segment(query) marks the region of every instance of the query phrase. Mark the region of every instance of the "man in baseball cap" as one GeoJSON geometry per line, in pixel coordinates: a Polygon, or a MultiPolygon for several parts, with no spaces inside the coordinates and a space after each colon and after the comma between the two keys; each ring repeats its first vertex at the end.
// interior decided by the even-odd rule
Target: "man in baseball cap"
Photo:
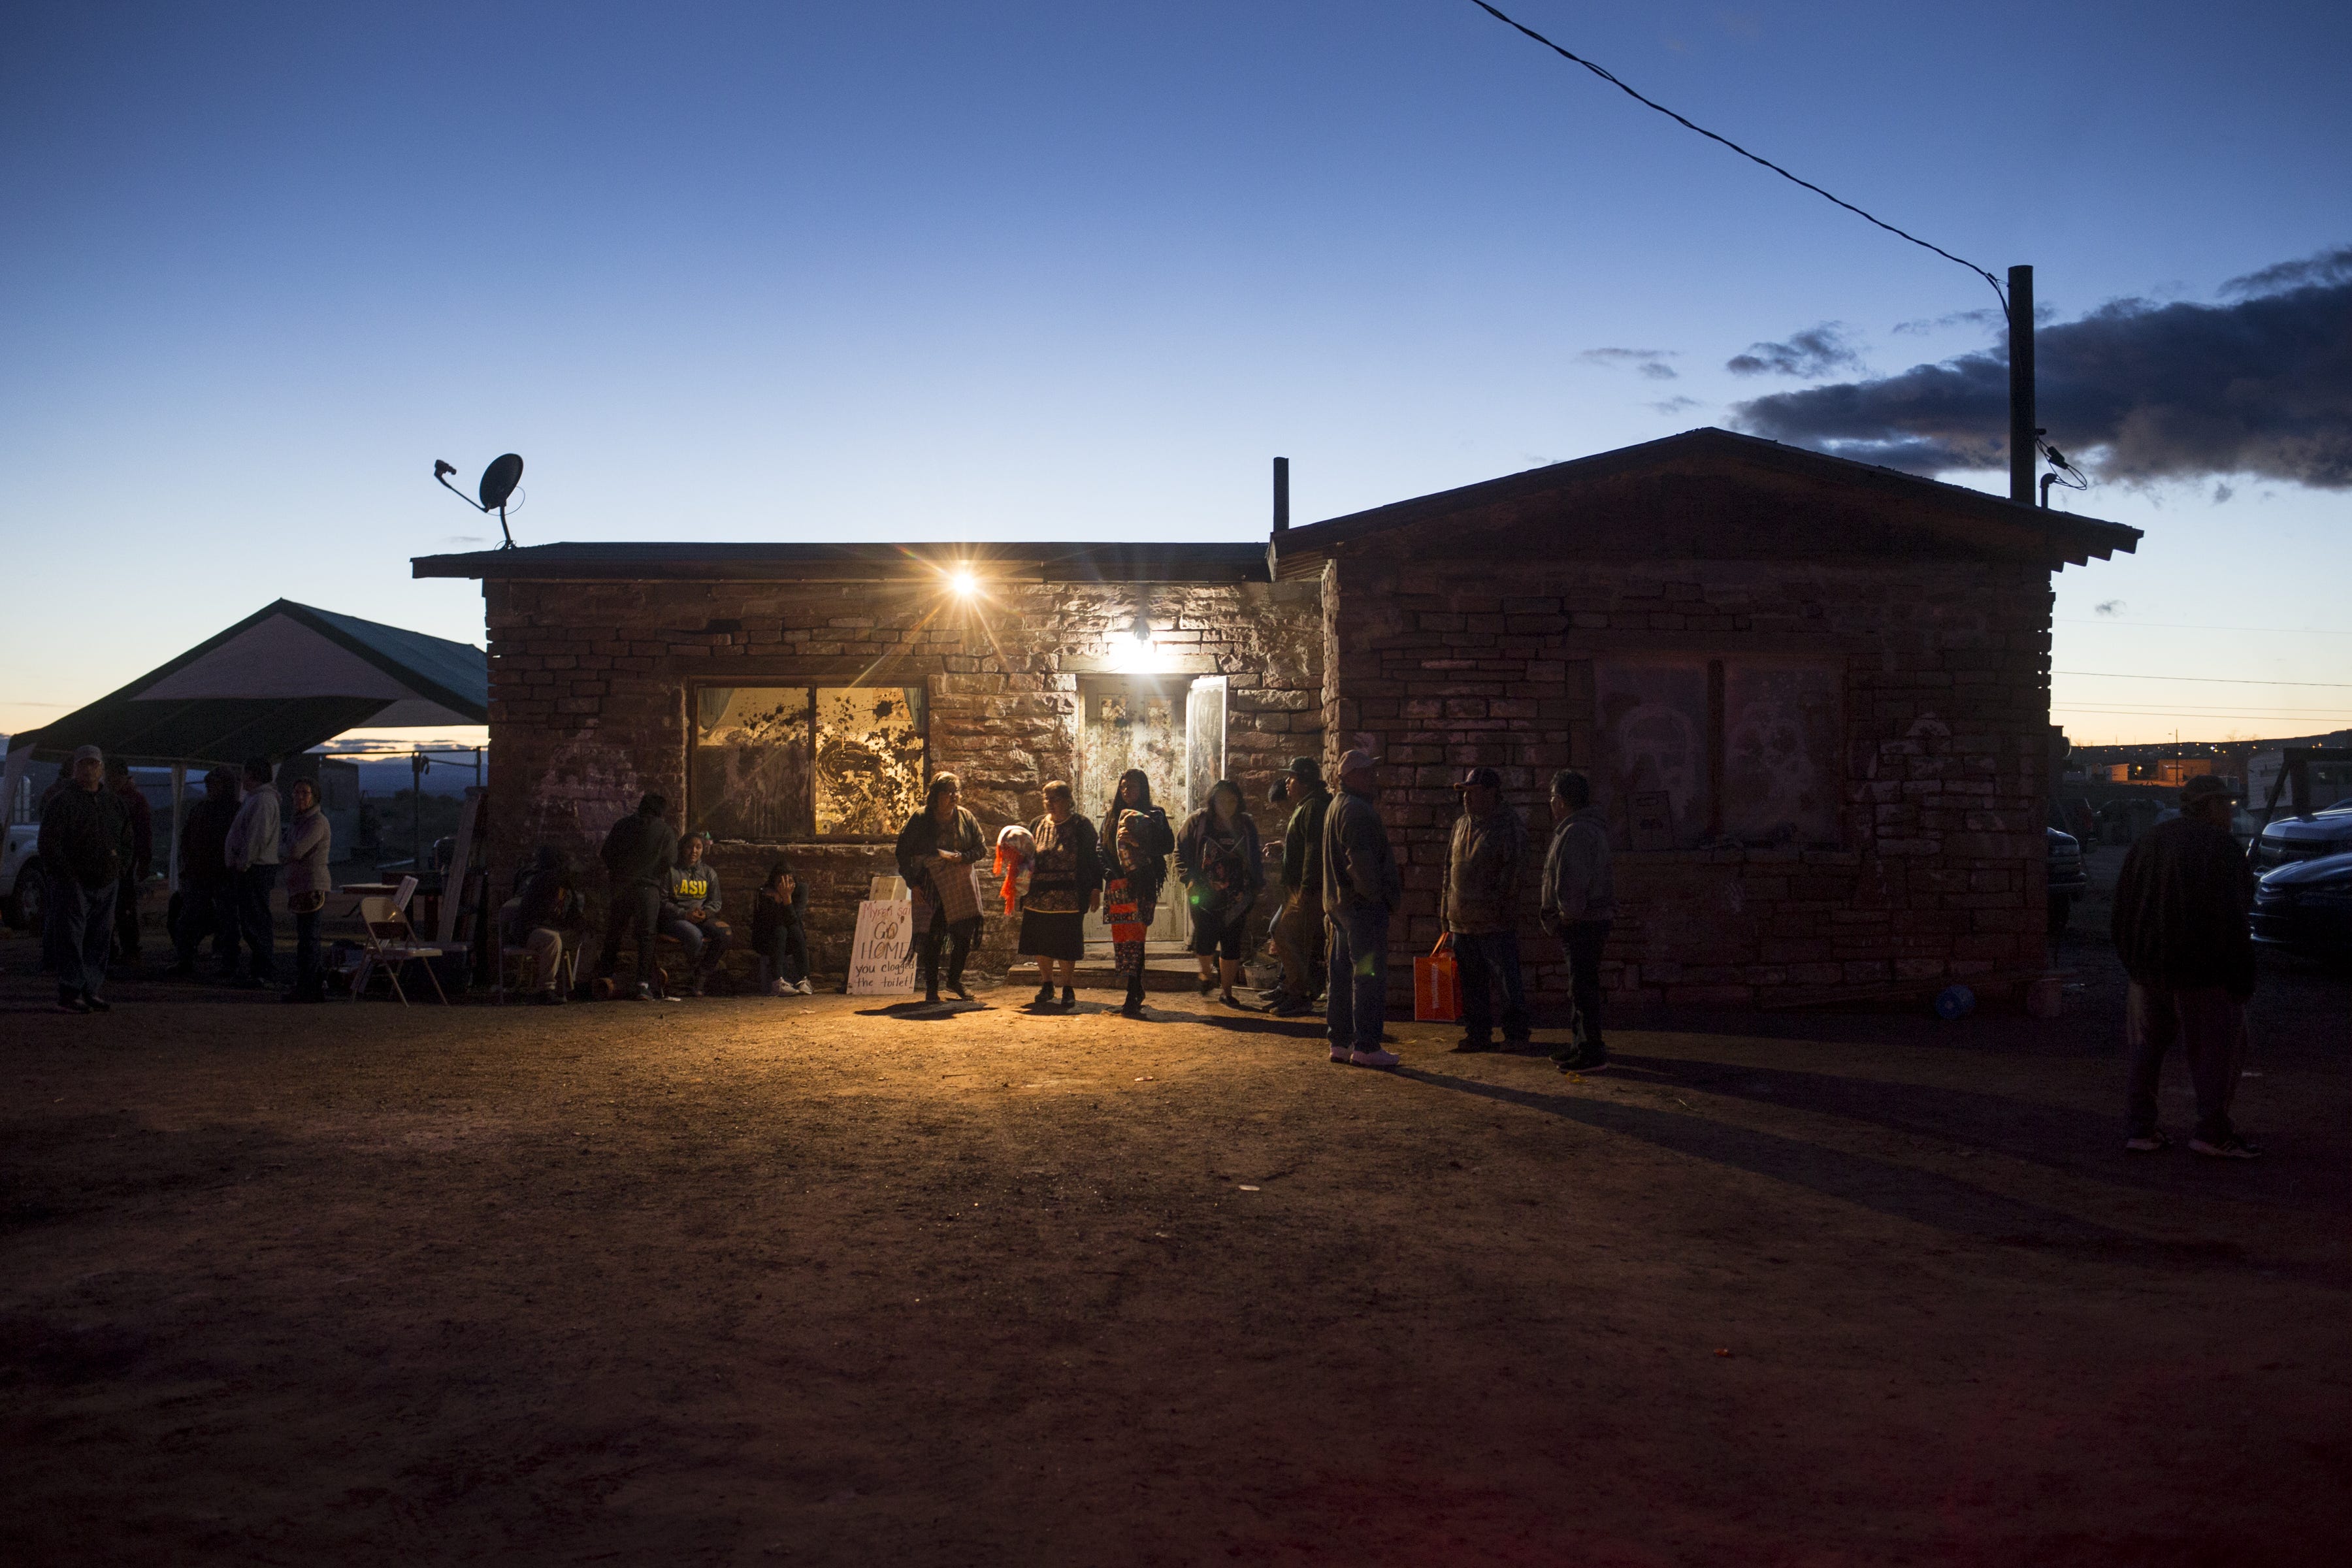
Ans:
{"type": "Polygon", "coordinates": [[[1528,855],[1526,826],[1503,798],[1501,775],[1492,766],[1470,769],[1455,785],[1463,806],[1451,834],[1440,911],[1444,938],[1456,958],[1464,1033],[1454,1050],[1479,1053],[1493,1048],[1494,992],[1501,993],[1501,1027],[1506,1045],[1523,1044],[1531,1037],[1515,920],[1528,855]]]}
{"type": "Polygon", "coordinates": [[[2113,931],[2116,949],[2130,977],[2126,1025],[2129,1063],[2126,1151],[2154,1153],[2170,1143],[2158,1123],[2158,1087],[2163,1061],[2176,1040],[2183,1047],[2195,1092],[2199,1118],[2189,1142],[2192,1152],[2213,1158],[2251,1160],[2262,1150],[2235,1131],[2230,1117],[2244,1041],[2244,1008],[2255,986],[2255,963],[2248,921],[2252,879],[2229,826],[2237,793],[2226,779],[2210,773],[2191,778],[2181,790],[2179,817],[2158,825],[2132,846],[2115,888],[2113,931]]]}

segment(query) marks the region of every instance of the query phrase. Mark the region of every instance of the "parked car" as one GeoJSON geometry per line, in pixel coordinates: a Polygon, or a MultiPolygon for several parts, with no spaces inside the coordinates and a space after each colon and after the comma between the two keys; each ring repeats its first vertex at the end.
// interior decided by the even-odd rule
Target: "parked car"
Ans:
{"type": "Polygon", "coordinates": [[[2352,803],[2326,809],[2307,816],[2283,816],[2273,821],[2263,832],[2254,858],[2255,869],[2264,872],[2288,863],[2352,853],[2352,803]]]}
{"type": "Polygon", "coordinates": [[[2352,852],[2286,862],[2262,877],[2256,887],[2251,918],[2251,932],[2257,942],[2305,956],[2352,963],[2352,852]]]}
{"type": "Polygon", "coordinates": [[[2066,930],[2074,903],[2088,890],[2089,882],[2079,841],[2071,835],[2053,828],[2046,828],[2047,868],[2048,929],[2053,936],[2066,930]]]}
{"type": "Polygon", "coordinates": [[[0,913],[11,928],[37,931],[40,925],[44,905],[45,887],[37,850],[39,828],[37,823],[7,826],[4,846],[0,846],[0,913]]]}

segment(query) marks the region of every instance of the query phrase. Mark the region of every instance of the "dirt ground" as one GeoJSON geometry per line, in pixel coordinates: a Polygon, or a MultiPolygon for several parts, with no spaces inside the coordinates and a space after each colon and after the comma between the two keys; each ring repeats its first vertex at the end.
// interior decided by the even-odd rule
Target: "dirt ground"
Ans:
{"type": "MultiPolygon", "coordinates": [[[[1029,1016],[1024,984],[940,1016],[836,996],[564,1007],[281,1006],[239,993],[127,982],[108,1017],[58,1016],[22,938],[0,943],[0,1547],[10,1563],[2342,1563],[2352,1548],[2352,983],[2289,964],[2266,971],[2240,1117],[2273,1152],[2252,1166],[2119,1152],[2118,981],[2105,948],[2069,942],[2085,978],[2062,1021],[1900,1014],[1626,1019],[1611,1073],[1571,1081],[1540,1058],[1447,1055],[1443,1027],[1400,1026],[1396,1074],[1331,1066],[1308,1028],[1167,998],[1137,1023],[1094,993],[1078,1016],[1029,1016]]],[[[2186,1131],[2186,1083],[2173,1082],[2166,1119],[2186,1131]]]]}

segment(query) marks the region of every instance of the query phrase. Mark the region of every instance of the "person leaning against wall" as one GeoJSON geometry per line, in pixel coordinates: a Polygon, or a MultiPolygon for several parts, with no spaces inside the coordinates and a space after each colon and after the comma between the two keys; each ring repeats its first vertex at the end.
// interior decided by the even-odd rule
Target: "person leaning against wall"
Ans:
{"type": "Polygon", "coordinates": [[[761,966],[761,980],[765,993],[774,996],[813,994],[808,939],[808,883],[785,858],[771,862],[763,885],[754,892],[752,903],[752,948],[761,966]]]}
{"type": "Polygon", "coordinates": [[[1564,769],[1554,775],[1549,800],[1554,829],[1544,864],[1540,924],[1561,942],[1570,971],[1572,1010],[1570,1045],[1553,1057],[1561,1072],[1588,1072],[1604,1069],[1609,1060],[1601,1028],[1601,994],[1600,967],[1615,910],[1608,826],[1602,813],[1591,805],[1590,781],[1580,773],[1564,769]]]}
{"type": "Polygon", "coordinates": [[[1328,926],[1327,1022],[1330,1061],[1381,1068],[1395,1068],[1401,1058],[1383,1048],[1389,935],[1391,918],[1403,900],[1401,871],[1377,806],[1377,757],[1360,749],[1344,753],[1339,763],[1340,792],[1326,816],[1323,842],[1324,901],[1328,926]]]}
{"type": "Polygon", "coordinates": [[[895,859],[914,901],[920,969],[928,1004],[940,1001],[940,962],[943,939],[949,945],[946,988],[960,1001],[973,1000],[963,980],[970,953],[982,923],[971,879],[986,845],[975,816],[961,806],[960,778],[953,773],[936,773],[929,788],[925,808],[904,826],[895,846],[895,859]],[[950,886],[953,878],[963,879],[959,889],[950,886]]]}
{"type": "Polygon", "coordinates": [[[256,756],[244,764],[245,796],[227,835],[225,855],[234,879],[238,927],[248,952],[248,971],[239,984],[250,988],[262,988],[276,979],[275,929],[271,900],[279,874],[281,799],[273,783],[274,767],[267,758],[256,756]]]}
{"type": "Polygon", "coordinates": [[[1028,889],[1021,899],[1023,917],[1018,943],[1019,953],[1037,959],[1041,984],[1031,1005],[1040,1011],[1055,1008],[1055,978],[1060,978],[1059,1009],[1075,1009],[1075,971],[1084,952],[1084,918],[1100,907],[1104,877],[1098,837],[1093,824],[1075,812],[1075,795],[1068,783],[1055,779],[1043,785],[1045,812],[1031,826],[1036,850],[1028,889]]]}
{"type": "Polygon", "coordinates": [[[110,1005],[100,994],[113,940],[113,908],[122,871],[132,849],[129,817],[116,794],[104,788],[104,757],[97,746],[85,745],[75,752],[63,787],[45,800],[37,845],[49,898],[43,922],[46,944],[57,966],[59,1010],[79,1014],[108,1011],[110,1005]]]}
{"type": "Polygon", "coordinates": [[[687,975],[681,984],[685,995],[700,998],[732,942],[732,926],[719,918],[724,905],[718,870],[709,861],[710,835],[698,830],[685,835],[668,876],[661,907],[660,931],[678,942],[687,975]]]}

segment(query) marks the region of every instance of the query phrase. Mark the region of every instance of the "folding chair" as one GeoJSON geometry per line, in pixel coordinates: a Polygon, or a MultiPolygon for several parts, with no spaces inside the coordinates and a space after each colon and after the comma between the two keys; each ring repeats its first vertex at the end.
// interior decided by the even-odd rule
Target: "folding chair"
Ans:
{"type": "Polygon", "coordinates": [[[355,999],[363,994],[372,972],[381,963],[392,992],[405,1005],[409,1002],[400,983],[400,972],[408,962],[420,962],[442,1003],[447,1005],[447,998],[430,961],[452,950],[436,944],[419,942],[404,912],[418,883],[414,875],[404,878],[393,898],[374,896],[362,898],[359,909],[367,942],[352,989],[355,999]]]}

